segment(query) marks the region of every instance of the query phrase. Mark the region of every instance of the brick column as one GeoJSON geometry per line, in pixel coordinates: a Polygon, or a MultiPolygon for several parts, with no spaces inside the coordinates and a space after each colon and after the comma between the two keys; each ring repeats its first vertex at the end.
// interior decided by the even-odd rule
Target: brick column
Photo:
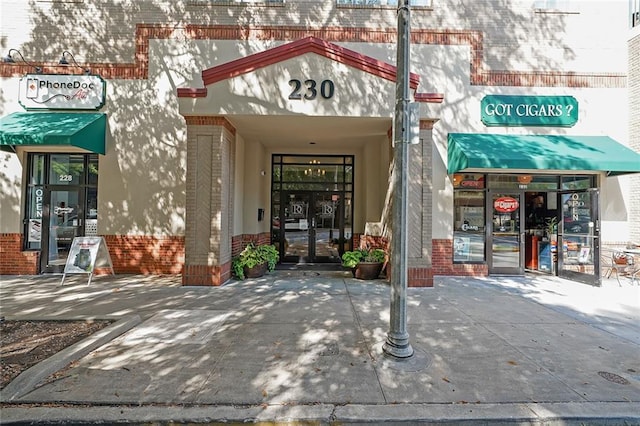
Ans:
{"type": "Polygon", "coordinates": [[[187,151],[185,257],[185,265],[182,280],[183,285],[219,285],[230,279],[231,267],[231,230],[233,181],[232,176],[235,130],[224,117],[190,116],[185,118],[187,123],[187,151]]]}
{"type": "Polygon", "coordinates": [[[420,134],[421,144],[409,146],[409,203],[407,223],[408,229],[408,286],[413,287],[428,287],[433,286],[433,275],[431,254],[432,246],[432,154],[433,147],[432,132],[434,121],[429,120],[420,120],[420,134]]]}

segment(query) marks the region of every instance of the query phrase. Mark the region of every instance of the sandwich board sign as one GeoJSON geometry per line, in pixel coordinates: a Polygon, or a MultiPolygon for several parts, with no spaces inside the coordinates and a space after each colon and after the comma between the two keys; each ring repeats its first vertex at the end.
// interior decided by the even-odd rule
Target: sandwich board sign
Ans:
{"type": "Polygon", "coordinates": [[[87,236],[83,237],[74,237],[66,262],[61,284],[63,286],[66,274],[89,274],[88,286],[90,285],[94,271],[96,267],[106,267],[111,269],[112,274],[115,274],[113,269],[112,262],[104,237],[92,236],[87,236]]]}

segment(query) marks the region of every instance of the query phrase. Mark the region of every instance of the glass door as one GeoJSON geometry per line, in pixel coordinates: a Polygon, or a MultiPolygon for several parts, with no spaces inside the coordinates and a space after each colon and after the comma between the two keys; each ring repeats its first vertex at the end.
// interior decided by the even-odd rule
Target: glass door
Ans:
{"type": "Polygon", "coordinates": [[[289,263],[340,262],[340,246],[334,242],[344,240],[344,224],[342,220],[344,207],[339,193],[315,192],[289,192],[282,198],[286,201],[280,204],[280,213],[274,226],[279,230],[280,239],[279,246],[284,248],[283,262],[289,263]]]}
{"type": "Polygon", "coordinates": [[[339,241],[345,241],[344,234],[344,206],[341,195],[337,193],[312,193],[312,202],[314,207],[311,219],[311,226],[309,258],[314,262],[340,262],[341,250],[345,245],[340,246],[339,241]]]}
{"type": "Polygon", "coordinates": [[[340,263],[340,256],[352,246],[354,199],[354,157],[350,155],[304,155],[272,154],[271,189],[271,242],[279,249],[281,263],[340,263]]]}
{"type": "Polygon", "coordinates": [[[286,262],[303,263],[309,260],[311,234],[310,229],[310,216],[309,212],[311,203],[311,193],[288,193],[284,194],[283,201],[280,206],[280,214],[277,220],[281,238],[281,246],[284,249],[281,261],[286,262]]]}
{"type": "Polygon", "coordinates": [[[73,239],[78,236],[84,235],[84,214],[82,206],[84,205],[83,192],[80,188],[66,188],[64,189],[45,189],[44,198],[42,240],[46,244],[42,244],[41,263],[42,272],[48,273],[55,272],[63,272],[73,239]]]}
{"type": "Polygon", "coordinates": [[[488,246],[488,265],[490,274],[507,274],[520,275],[524,274],[524,210],[522,206],[523,194],[518,192],[496,191],[489,191],[490,197],[487,212],[488,224],[487,222],[488,236],[487,240],[488,246]]]}
{"type": "Polygon", "coordinates": [[[558,234],[558,264],[558,276],[594,285],[601,285],[599,254],[599,236],[598,203],[599,193],[597,189],[587,189],[561,192],[559,196],[562,209],[558,234]]]}

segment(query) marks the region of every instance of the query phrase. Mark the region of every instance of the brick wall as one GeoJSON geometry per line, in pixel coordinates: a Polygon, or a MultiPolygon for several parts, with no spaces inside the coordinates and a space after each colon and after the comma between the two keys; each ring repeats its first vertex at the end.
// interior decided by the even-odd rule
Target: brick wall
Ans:
{"type": "Polygon", "coordinates": [[[184,237],[176,236],[155,237],[151,236],[131,236],[108,235],[104,236],[112,261],[115,273],[126,274],[181,274],[184,266],[184,237]]]}
{"type": "Polygon", "coordinates": [[[232,256],[236,256],[251,242],[257,245],[271,244],[270,235],[267,231],[266,233],[254,234],[245,234],[232,237],[232,256]]]}
{"type": "Polygon", "coordinates": [[[449,239],[434,239],[433,244],[432,263],[434,276],[440,275],[461,276],[488,276],[488,266],[485,264],[453,264],[453,240],[449,239]]]}
{"type": "MultiPolygon", "coordinates": [[[[124,274],[179,274],[183,271],[184,259],[184,237],[125,236],[107,235],[105,238],[115,273],[124,274]]],[[[23,240],[21,234],[0,234],[0,275],[22,274],[29,275],[39,274],[39,251],[22,251],[23,240]]],[[[104,274],[112,272],[106,268],[97,268],[95,274],[104,274]]]]}
{"type": "Polygon", "coordinates": [[[22,274],[29,275],[38,274],[39,251],[22,251],[23,241],[21,234],[6,233],[0,235],[0,275],[20,275],[22,274]]]}

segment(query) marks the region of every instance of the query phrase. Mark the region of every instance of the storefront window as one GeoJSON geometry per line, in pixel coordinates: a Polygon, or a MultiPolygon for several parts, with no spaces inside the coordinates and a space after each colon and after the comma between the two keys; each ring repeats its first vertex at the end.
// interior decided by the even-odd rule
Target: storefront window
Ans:
{"type": "Polygon", "coordinates": [[[51,154],[51,161],[49,183],[53,185],[78,185],[85,182],[81,181],[84,169],[84,155],[80,154],[51,154]]]}
{"type": "Polygon", "coordinates": [[[31,163],[29,179],[29,184],[33,185],[44,184],[46,175],[45,168],[45,155],[41,154],[34,154],[31,158],[31,163]]]}
{"type": "Polygon", "coordinates": [[[488,188],[495,189],[514,189],[537,190],[554,190],[558,189],[559,184],[557,175],[541,175],[519,174],[514,174],[510,175],[506,174],[488,175],[488,188]]]}
{"type": "MultiPolygon", "coordinates": [[[[454,237],[453,258],[454,262],[485,262],[485,191],[477,191],[455,190],[454,195],[454,237]]],[[[474,179],[477,183],[479,179],[474,179]]]]}
{"type": "Polygon", "coordinates": [[[482,174],[465,174],[457,173],[452,176],[452,180],[454,188],[467,189],[481,189],[485,188],[485,176],[482,174]]]}
{"type": "Polygon", "coordinates": [[[562,190],[568,190],[587,189],[595,187],[595,176],[586,176],[575,175],[571,176],[562,176],[562,190]]]}

